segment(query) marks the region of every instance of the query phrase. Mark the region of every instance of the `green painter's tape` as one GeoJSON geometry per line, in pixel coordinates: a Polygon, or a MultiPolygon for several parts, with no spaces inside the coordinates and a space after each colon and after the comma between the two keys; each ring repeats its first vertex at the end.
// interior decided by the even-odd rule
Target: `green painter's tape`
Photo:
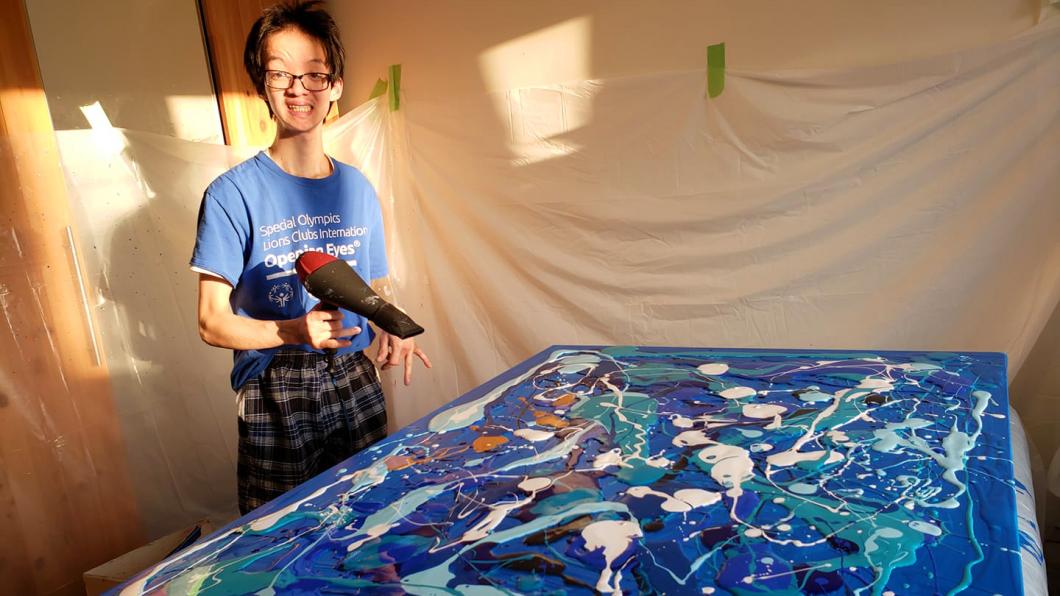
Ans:
{"type": "Polygon", "coordinates": [[[389,80],[390,82],[388,92],[389,102],[391,111],[395,111],[399,109],[400,105],[399,90],[400,92],[401,64],[396,64],[389,67],[389,80]]]}
{"type": "Polygon", "coordinates": [[[388,82],[383,79],[378,79],[372,89],[369,99],[374,99],[386,93],[388,88],[388,82]]]}
{"type": "Polygon", "coordinates": [[[721,94],[724,89],[725,77],[725,47],[724,43],[721,43],[708,46],[707,51],[707,88],[709,97],[715,98],[721,94]]]}

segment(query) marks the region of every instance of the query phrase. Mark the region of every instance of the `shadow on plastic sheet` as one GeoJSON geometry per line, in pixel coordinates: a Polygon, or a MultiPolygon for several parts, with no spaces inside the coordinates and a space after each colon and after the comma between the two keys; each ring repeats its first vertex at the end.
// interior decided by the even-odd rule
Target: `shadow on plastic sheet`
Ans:
{"type": "Polygon", "coordinates": [[[66,165],[74,201],[80,200],[82,244],[95,258],[89,266],[99,325],[128,456],[130,474],[148,537],[155,538],[203,517],[223,521],[236,516],[235,455],[236,435],[235,398],[227,382],[231,353],[204,345],[197,334],[197,277],[187,266],[194,240],[198,207],[205,186],[234,159],[227,147],[183,141],[154,134],[123,131],[124,149],[110,155],[66,165]]]}

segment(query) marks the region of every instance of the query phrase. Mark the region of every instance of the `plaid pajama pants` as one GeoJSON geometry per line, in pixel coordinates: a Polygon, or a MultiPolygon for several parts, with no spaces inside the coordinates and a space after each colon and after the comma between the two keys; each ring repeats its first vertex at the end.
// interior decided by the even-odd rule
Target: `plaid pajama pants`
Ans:
{"type": "Polygon", "coordinates": [[[361,351],[335,356],[335,376],[327,371],[327,356],[294,349],[279,350],[263,374],[245,384],[237,393],[239,413],[238,482],[240,511],[244,514],[282,494],[386,436],[387,418],[378,373],[370,360],[361,351]]]}

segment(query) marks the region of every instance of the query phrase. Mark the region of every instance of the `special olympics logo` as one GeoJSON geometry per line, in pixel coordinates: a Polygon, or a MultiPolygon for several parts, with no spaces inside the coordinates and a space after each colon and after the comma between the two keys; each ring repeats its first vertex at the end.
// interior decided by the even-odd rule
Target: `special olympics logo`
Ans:
{"type": "Polygon", "coordinates": [[[285,308],[286,304],[294,295],[292,287],[289,283],[284,282],[284,283],[274,285],[270,290],[268,294],[268,301],[275,303],[281,308],[285,308]]]}

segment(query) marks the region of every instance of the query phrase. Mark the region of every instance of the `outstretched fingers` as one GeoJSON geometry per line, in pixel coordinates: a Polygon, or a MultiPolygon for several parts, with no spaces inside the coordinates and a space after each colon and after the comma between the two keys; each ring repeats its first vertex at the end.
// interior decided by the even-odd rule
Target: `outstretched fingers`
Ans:
{"type": "Polygon", "coordinates": [[[433,368],[430,360],[424,351],[418,347],[413,352],[422,362],[426,368],[433,368]]]}
{"type": "Polygon", "coordinates": [[[404,356],[404,384],[407,386],[411,384],[412,374],[414,366],[414,357],[418,357],[422,361],[426,368],[431,368],[432,366],[428,357],[419,347],[416,347],[407,351],[404,356]]]}

